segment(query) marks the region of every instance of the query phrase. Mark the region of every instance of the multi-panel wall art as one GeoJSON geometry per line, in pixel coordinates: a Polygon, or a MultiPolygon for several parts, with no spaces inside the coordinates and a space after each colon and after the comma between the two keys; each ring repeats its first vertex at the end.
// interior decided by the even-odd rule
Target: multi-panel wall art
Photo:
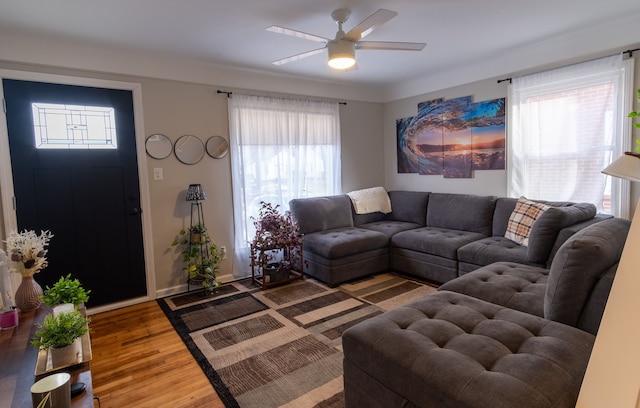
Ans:
{"type": "Polygon", "coordinates": [[[396,120],[398,173],[417,173],[423,175],[442,175],[446,178],[471,178],[474,170],[486,170],[505,169],[505,98],[473,103],[471,95],[451,100],[439,99],[418,103],[418,112],[416,116],[396,120]]]}

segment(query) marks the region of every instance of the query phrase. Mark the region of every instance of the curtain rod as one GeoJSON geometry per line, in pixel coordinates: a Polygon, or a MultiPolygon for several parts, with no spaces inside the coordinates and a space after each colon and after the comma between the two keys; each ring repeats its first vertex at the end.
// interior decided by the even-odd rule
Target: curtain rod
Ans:
{"type": "Polygon", "coordinates": [[[633,56],[633,52],[638,51],[640,51],[640,48],[635,48],[637,49],[633,49],[627,50],[621,53],[624,54],[629,54],[629,57],[632,57],[633,56]]]}
{"type": "MultiPolygon", "coordinates": [[[[620,54],[629,54],[629,58],[633,56],[633,52],[638,51],[640,51],[640,48],[635,48],[637,49],[632,49],[624,51],[620,54]]],[[[497,80],[497,84],[507,81],[510,83],[512,83],[512,78],[506,78],[497,80]]]]}
{"type": "MultiPolygon", "coordinates": [[[[217,90],[217,94],[226,94],[228,98],[234,93],[230,91],[227,91],[217,90]]],[[[343,105],[347,105],[347,102],[338,102],[338,104],[343,105]]]]}

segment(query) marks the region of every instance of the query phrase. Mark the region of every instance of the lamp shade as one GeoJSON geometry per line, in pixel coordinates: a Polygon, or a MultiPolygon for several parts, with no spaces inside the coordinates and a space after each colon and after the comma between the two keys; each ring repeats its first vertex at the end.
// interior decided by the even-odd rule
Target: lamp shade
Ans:
{"type": "Polygon", "coordinates": [[[190,184],[187,190],[186,197],[186,201],[193,201],[206,200],[206,195],[203,189],[201,184],[190,184]]]}
{"type": "Polygon", "coordinates": [[[329,58],[328,63],[329,66],[335,69],[346,69],[352,67],[355,63],[355,43],[347,40],[332,40],[327,45],[329,58]]]}
{"type": "Polygon", "coordinates": [[[619,157],[603,170],[602,173],[628,180],[640,182],[640,154],[629,152],[625,152],[625,154],[619,157]]]}

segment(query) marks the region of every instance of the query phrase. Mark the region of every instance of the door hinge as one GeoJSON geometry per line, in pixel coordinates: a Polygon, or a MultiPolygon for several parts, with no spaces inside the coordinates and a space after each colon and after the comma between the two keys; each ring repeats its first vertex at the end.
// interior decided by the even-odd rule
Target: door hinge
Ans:
{"type": "Polygon", "coordinates": [[[13,206],[13,210],[16,211],[17,211],[16,201],[16,197],[14,195],[12,198],[13,206]]]}
{"type": "Polygon", "coordinates": [[[3,111],[6,115],[7,112],[6,105],[6,101],[3,97],[2,101],[3,111]]]}

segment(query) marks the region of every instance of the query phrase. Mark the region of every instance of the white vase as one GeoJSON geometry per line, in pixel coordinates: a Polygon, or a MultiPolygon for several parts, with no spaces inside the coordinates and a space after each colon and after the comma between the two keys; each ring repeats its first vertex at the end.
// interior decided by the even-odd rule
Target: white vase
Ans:
{"type": "Polygon", "coordinates": [[[78,359],[81,351],[82,344],[80,338],[78,338],[70,345],[58,348],[50,348],[49,351],[51,358],[53,368],[67,366],[72,365],[78,363],[78,359]]]}

